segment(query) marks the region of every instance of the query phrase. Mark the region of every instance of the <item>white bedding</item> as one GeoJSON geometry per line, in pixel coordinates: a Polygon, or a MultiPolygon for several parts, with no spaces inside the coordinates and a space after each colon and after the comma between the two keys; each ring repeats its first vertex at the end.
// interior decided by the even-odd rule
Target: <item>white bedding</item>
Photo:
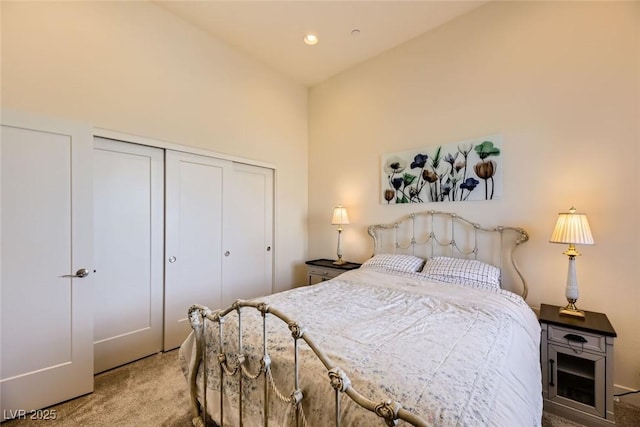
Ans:
{"type": "MultiPolygon", "coordinates": [[[[395,400],[430,424],[438,426],[540,426],[542,405],[539,359],[540,327],[534,314],[520,297],[507,291],[485,289],[428,281],[414,273],[394,273],[368,268],[347,272],[332,280],[260,298],[302,324],[316,343],[350,378],[354,388],[373,401],[395,400]]],[[[306,344],[301,343],[301,379],[305,415],[311,426],[333,425],[334,395],[324,368],[306,344]]],[[[273,317],[268,324],[270,331],[269,345],[274,379],[287,396],[293,389],[292,376],[282,377],[282,368],[292,363],[292,339],[288,327],[273,317]],[[274,350],[286,346],[285,354],[274,350]]],[[[250,347],[253,356],[247,356],[251,370],[256,370],[262,353],[261,316],[254,309],[244,309],[243,320],[245,354],[250,347]],[[253,328],[257,333],[247,333],[253,328]]],[[[218,414],[217,330],[207,340],[216,343],[208,348],[209,385],[207,395],[209,413],[218,414]]],[[[385,425],[380,419],[355,405],[343,396],[343,426],[385,425]]],[[[248,399],[244,405],[246,424],[257,424],[261,418],[262,379],[246,391],[248,399]]],[[[282,426],[290,424],[290,412],[278,403],[272,403],[272,425],[282,426]]],[[[181,346],[180,356],[185,374],[194,348],[194,339],[192,334],[181,346]]],[[[236,416],[237,399],[230,399],[225,406],[225,418],[236,416]]],[[[237,338],[224,345],[234,349],[237,338]]],[[[224,327],[231,331],[233,322],[227,321],[224,327]]],[[[230,418],[225,423],[237,425],[237,420],[230,418]]],[[[226,387],[234,387],[235,380],[229,380],[226,387]]]]}

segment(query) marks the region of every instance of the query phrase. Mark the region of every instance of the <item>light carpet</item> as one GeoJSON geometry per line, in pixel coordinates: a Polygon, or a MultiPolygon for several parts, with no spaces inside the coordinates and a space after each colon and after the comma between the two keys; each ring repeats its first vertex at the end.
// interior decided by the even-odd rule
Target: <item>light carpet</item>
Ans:
{"type": "MultiPolygon", "coordinates": [[[[1,427],[46,426],[68,426],[99,427],[105,426],[134,427],[186,427],[191,426],[190,399],[187,383],[180,367],[177,350],[151,356],[95,376],[95,389],[93,393],[48,408],[56,413],[56,420],[27,420],[19,419],[3,422],[1,427]]],[[[543,413],[542,427],[582,427],[581,425],[547,413],[543,413]]]]}
{"type": "Polygon", "coordinates": [[[154,355],[106,372],[96,375],[93,393],[48,408],[55,411],[56,420],[13,420],[2,423],[2,427],[45,426],[75,426],[92,427],[113,426],[132,427],[144,426],[185,427],[191,425],[189,390],[178,361],[178,350],[173,350],[165,353],[154,355]]]}

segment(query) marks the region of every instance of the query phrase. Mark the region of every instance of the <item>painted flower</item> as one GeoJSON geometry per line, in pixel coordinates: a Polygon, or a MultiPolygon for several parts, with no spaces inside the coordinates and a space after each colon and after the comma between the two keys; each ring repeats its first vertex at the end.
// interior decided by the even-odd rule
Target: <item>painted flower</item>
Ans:
{"type": "Polygon", "coordinates": [[[430,183],[436,182],[438,179],[438,175],[434,172],[430,170],[423,170],[422,174],[422,178],[426,181],[430,183]]]}
{"type": "Polygon", "coordinates": [[[402,177],[397,177],[392,180],[392,184],[395,189],[397,190],[401,188],[403,184],[403,180],[404,181],[402,177]]]}
{"type": "Polygon", "coordinates": [[[456,183],[463,179],[463,178],[462,174],[458,171],[451,171],[447,179],[455,186],[456,183]]]}
{"type": "Polygon", "coordinates": [[[395,191],[390,189],[386,189],[384,193],[384,197],[387,202],[390,202],[395,196],[395,191]]]}
{"type": "Polygon", "coordinates": [[[500,153],[500,149],[494,146],[493,142],[489,141],[485,141],[475,147],[477,153],[481,160],[483,160],[490,156],[498,156],[500,153]]]}
{"type": "Polygon", "coordinates": [[[475,188],[480,182],[474,178],[470,177],[465,180],[460,186],[460,188],[470,191],[474,190],[475,188]]]}
{"type": "Polygon", "coordinates": [[[424,154],[419,154],[414,157],[414,161],[410,164],[411,169],[418,168],[424,168],[428,158],[428,156],[424,154]]]}
{"type": "Polygon", "coordinates": [[[495,161],[489,160],[490,161],[485,161],[477,163],[474,167],[477,176],[485,180],[486,180],[494,176],[497,166],[495,161]]]}
{"type": "Polygon", "coordinates": [[[444,157],[444,161],[450,164],[452,168],[458,155],[458,153],[455,154],[455,157],[453,154],[449,153],[444,157]]]}
{"type": "Polygon", "coordinates": [[[450,191],[451,193],[452,186],[450,183],[446,183],[441,185],[441,194],[443,197],[449,195],[450,191]]]}
{"type": "Polygon", "coordinates": [[[473,147],[473,144],[471,143],[462,143],[458,145],[458,151],[466,158],[469,153],[473,147]]]}
{"type": "Polygon", "coordinates": [[[478,162],[474,167],[477,176],[485,181],[485,200],[493,200],[495,185],[493,177],[496,171],[497,167],[496,162],[492,160],[478,162]],[[491,188],[489,193],[489,183],[491,183],[491,188]]]}
{"type": "Polygon", "coordinates": [[[454,166],[455,171],[458,172],[464,168],[466,167],[466,161],[459,161],[461,162],[457,162],[454,166]]]}
{"type": "Polygon", "coordinates": [[[391,156],[386,162],[384,168],[387,174],[401,173],[405,170],[407,166],[407,161],[397,156],[391,156]]]}

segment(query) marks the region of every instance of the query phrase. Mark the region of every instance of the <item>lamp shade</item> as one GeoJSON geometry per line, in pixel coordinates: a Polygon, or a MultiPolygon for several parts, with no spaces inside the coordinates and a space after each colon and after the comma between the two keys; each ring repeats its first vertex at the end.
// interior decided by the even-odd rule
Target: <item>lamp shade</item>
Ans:
{"type": "Polygon", "coordinates": [[[335,206],[333,213],[332,221],[332,225],[342,225],[349,224],[349,221],[346,208],[340,205],[336,207],[335,206]]]}
{"type": "Polygon", "coordinates": [[[568,213],[560,213],[551,237],[549,242],[553,243],[576,244],[585,245],[593,245],[594,242],[586,214],[576,213],[576,209],[572,207],[568,213]]]}

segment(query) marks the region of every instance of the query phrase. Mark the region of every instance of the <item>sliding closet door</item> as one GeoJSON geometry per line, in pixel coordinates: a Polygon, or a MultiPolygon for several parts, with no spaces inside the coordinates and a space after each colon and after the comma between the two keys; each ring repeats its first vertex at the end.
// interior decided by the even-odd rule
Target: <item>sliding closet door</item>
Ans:
{"type": "Polygon", "coordinates": [[[162,350],[163,330],[163,261],[164,239],[164,150],[156,148],[99,138],[94,139],[94,254],[96,273],[94,280],[94,312],[95,316],[94,337],[95,369],[96,373],[139,359],[162,350]]]}
{"type": "MultiPolygon", "coordinates": [[[[227,179],[231,170],[231,162],[203,156],[167,150],[166,154],[165,269],[165,320],[164,349],[168,350],[179,346],[191,330],[187,317],[188,308],[193,304],[203,304],[213,309],[220,307],[223,251],[222,247],[224,208],[227,204],[227,179]]],[[[230,204],[238,201],[229,199],[230,204]]]]}
{"type": "Polygon", "coordinates": [[[0,401],[2,419],[28,415],[29,411],[42,408],[93,391],[93,316],[92,283],[93,279],[92,240],[92,139],[90,126],[13,113],[3,112],[0,141],[0,232],[1,236],[0,265],[0,401]]]}
{"type": "Polygon", "coordinates": [[[234,163],[230,185],[233,196],[233,202],[229,208],[230,214],[225,221],[225,257],[223,261],[223,292],[222,305],[227,306],[237,299],[249,299],[271,294],[273,282],[273,169],[234,163]]]}

